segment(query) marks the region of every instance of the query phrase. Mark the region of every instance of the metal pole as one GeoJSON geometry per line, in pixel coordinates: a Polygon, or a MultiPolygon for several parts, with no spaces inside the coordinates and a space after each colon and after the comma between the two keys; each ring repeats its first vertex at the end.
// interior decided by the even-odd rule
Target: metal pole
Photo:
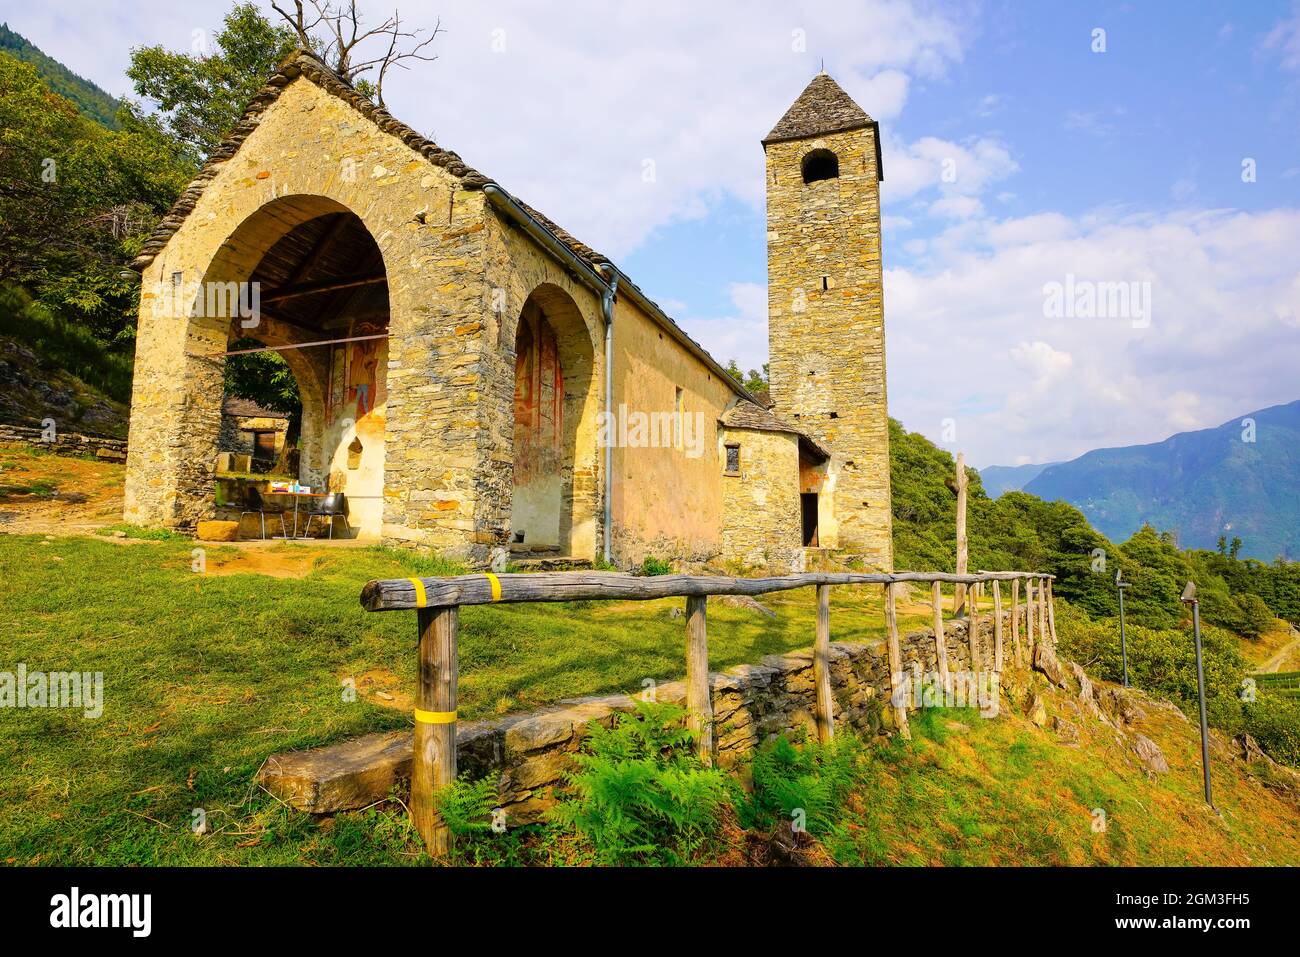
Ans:
{"type": "Polygon", "coordinates": [[[1199,619],[1199,602],[1193,599],[1192,604],[1199,699],[1199,711],[1205,798],[1208,804],[1213,807],[1210,772],[1205,687],[1199,619]]]}
{"type": "Polygon", "coordinates": [[[1120,633],[1121,649],[1123,673],[1123,685],[1126,689],[1130,686],[1127,663],[1126,646],[1125,616],[1123,596],[1125,585],[1117,584],[1119,603],[1119,611],[1120,633]]]}

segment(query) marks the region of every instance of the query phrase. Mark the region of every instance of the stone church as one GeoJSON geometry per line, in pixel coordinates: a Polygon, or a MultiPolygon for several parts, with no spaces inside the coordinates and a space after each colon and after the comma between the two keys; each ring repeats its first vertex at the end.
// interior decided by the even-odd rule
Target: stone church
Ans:
{"type": "Polygon", "coordinates": [[[284,61],[133,262],[143,279],[129,438],[125,519],[139,525],[187,529],[232,507],[215,492],[226,355],[249,348],[273,350],[288,362],[302,401],[297,479],[315,491],[344,492],[351,535],[427,549],[477,564],[610,561],[631,568],[650,555],[689,570],[709,566],[780,573],[800,569],[823,553],[887,570],[892,562],[879,204],[880,146],[878,125],[825,73],[816,76],[765,139],[769,291],[770,396],[752,396],[615,265],[489,178],[374,105],[301,50],[284,61]]]}

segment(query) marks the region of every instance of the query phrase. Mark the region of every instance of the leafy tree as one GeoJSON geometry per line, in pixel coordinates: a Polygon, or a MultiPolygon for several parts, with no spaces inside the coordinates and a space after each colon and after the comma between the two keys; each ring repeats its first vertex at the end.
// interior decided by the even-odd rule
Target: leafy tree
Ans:
{"type": "Polygon", "coordinates": [[[729,360],[726,369],[727,373],[749,392],[753,393],[769,390],[769,363],[763,363],[761,371],[752,369],[747,372],[743,372],[734,358],[729,360]]]}
{"type": "Polygon", "coordinates": [[[1239,555],[1243,544],[1240,537],[1234,536],[1231,541],[1228,553],[1229,557],[1235,560],[1239,555]]]}
{"type": "Polygon", "coordinates": [[[122,269],[194,172],[157,125],[126,105],[118,113],[119,130],[109,130],[80,114],[74,103],[51,92],[32,66],[0,53],[0,279],[22,287],[44,305],[84,326],[105,342],[132,338],[138,299],[138,281],[122,269]]]}
{"type": "Polygon", "coordinates": [[[238,122],[250,100],[281,61],[297,45],[297,35],[288,25],[270,22],[253,3],[239,3],[224,16],[222,29],[211,39],[214,50],[202,49],[193,53],[172,52],[158,45],[133,49],[127,75],[133,81],[135,92],[157,106],[164,130],[185,148],[194,162],[211,153],[238,122]]]}
{"type": "MultiPolygon", "coordinates": [[[[296,379],[284,357],[277,352],[267,351],[227,357],[225,369],[225,394],[251,400],[266,408],[290,414],[290,436],[297,435],[301,420],[302,406],[296,379]]],[[[231,347],[232,351],[257,347],[263,344],[255,340],[246,338],[238,341],[231,347]]]]}

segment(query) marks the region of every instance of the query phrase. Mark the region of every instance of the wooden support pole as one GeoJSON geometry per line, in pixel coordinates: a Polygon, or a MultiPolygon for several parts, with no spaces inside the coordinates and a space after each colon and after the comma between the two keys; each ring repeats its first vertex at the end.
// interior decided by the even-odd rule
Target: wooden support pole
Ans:
{"type": "Polygon", "coordinates": [[[1017,666],[1023,666],[1024,662],[1021,644],[1019,621],[1019,580],[1013,580],[1011,584],[1011,628],[1015,659],[1017,666]]]}
{"type": "Polygon", "coordinates": [[[941,586],[936,580],[932,585],[933,630],[935,639],[937,663],[941,686],[946,694],[950,693],[951,689],[943,621],[941,586]]]}
{"type": "Polygon", "coordinates": [[[414,750],[411,778],[410,812],[414,824],[431,856],[437,858],[445,857],[451,849],[451,834],[432,802],[437,791],[453,782],[457,774],[456,727],[458,660],[457,644],[459,608],[451,606],[418,610],[419,642],[417,684],[415,705],[414,750]]]}
{"type": "Polygon", "coordinates": [[[967,625],[968,629],[968,643],[970,655],[970,666],[971,672],[979,671],[979,647],[978,643],[979,615],[978,605],[980,585],[974,584],[969,588],[967,597],[968,605],[967,625]]]}
{"type": "Polygon", "coordinates": [[[706,765],[713,765],[713,721],[709,683],[706,614],[707,596],[688,596],[686,611],[687,637],[687,677],[686,704],[688,712],[687,725],[696,733],[698,755],[706,765]]]}
{"type": "Polygon", "coordinates": [[[816,693],[816,722],[819,742],[828,743],[833,738],[833,704],[831,684],[829,643],[830,639],[830,586],[823,584],[816,587],[817,605],[817,618],[813,662],[816,693]]]}
{"type": "Polygon", "coordinates": [[[1046,578],[1039,577],[1037,589],[1038,601],[1038,633],[1040,642],[1050,645],[1047,628],[1046,578]]]}
{"type": "MultiPolygon", "coordinates": [[[[955,474],[956,510],[956,562],[955,569],[957,574],[966,574],[968,566],[968,549],[966,516],[968,480],[964,462],[964,453],[959,452],[956,458],[955,474]]],[[[961,612],[966,591],[966,585],[958,584],[954,590],[954,615],[961,612]]]]}
{"type": "Polygon", "coordinates": [[[897,622],[895,590],[897,586],[891,582],[885,586],[885,615],[888,634],[888,652],[890,672],[891,702],[894,712],[895,722],[900,734],[907,740],[911,739],[902,685],[903,679],[903,670],[900,641],[897,622]]]}
{"type": "Polygon", "coordinates": [[[1026,596],[1026,642],[1030,665],[1034,660],[1034,649],[1035,637],[1034,620],[1035,614],[1033,578],[1029,578],[1025,580],[1026,596]]]}
{"type": "Polygon", "coordinates": [[[994,662],[994,670],[999,673],[1003,671],[1004,663],[1003,633],[1001,583],[994,580],[993,587],[994,641],[995,645],[994,662]]]}
{"type": "Polygon", "coordinates": [[[1048,625],[1051,641],[1054,647],[1057,642],[1057,635],[1054,616],[1054,601],[1053,588],[1051,579],[1046,579],[1047,593],[1047,603],[1048,625]]]}

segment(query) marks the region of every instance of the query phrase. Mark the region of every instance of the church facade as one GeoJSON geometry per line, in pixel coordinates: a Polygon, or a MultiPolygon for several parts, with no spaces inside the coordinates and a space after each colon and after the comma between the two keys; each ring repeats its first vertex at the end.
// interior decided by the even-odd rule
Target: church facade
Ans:
{"type": "Polygon", "coordinates": [[[274,350],[292,370],[302,403],[297,479],[314,489],[345,493],[350,527],[358,537],[429,549],[479,565],[518,561],[607,561],[630,568],[653,556],[686,569],[714,566],[788,573],[822,553],[892,567],[879,224],[879,139],[876,124],[824,73],[816,77],[766,139],[771,397],[750,395],[614,264],[461,160],[374,106],[307,53],[288,57],[135,259],[142,285],[127,469],[125,519],[139,525],[185,529],[230,507],[214,494],[227,357],[250,350],[274,350]]]}

